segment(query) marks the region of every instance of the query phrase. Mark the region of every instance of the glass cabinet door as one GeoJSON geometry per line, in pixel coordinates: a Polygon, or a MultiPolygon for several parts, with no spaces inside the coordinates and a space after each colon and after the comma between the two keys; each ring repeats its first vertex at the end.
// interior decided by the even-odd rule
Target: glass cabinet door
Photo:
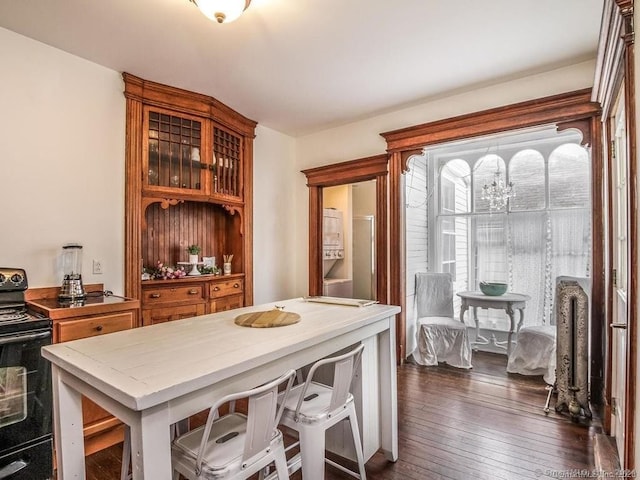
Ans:
{"type": "Polygon", "coordinates": [[[204,184],[202,180],[205,166],[201,161],[203,122],[195,117],[178,116],[156,109],[146,108],[145,112],[146,136],[146,184],[150,187],[185,189],[199,191],[204,191],[204,184]]]}
{"type": "Polygon", "coordinates": [[[212,171],[211,180],[213,193],[237,197],[242,197],[241,184],[242,186],[242,174],[241,165],[242,141],[240,137],[225,130],[215,125],[213,131],[213,160],[210,169],[212,171]]]}

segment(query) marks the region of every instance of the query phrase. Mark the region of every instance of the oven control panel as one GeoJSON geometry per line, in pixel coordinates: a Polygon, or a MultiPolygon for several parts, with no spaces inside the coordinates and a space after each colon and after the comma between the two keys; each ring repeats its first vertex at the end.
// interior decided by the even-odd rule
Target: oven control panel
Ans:
{"type": "Polygon", "coordinates": [[[5,291],[22,291],[28,288],[26,273],[24,269],[14,268],[0,267],[0,292],[5,291]]]}

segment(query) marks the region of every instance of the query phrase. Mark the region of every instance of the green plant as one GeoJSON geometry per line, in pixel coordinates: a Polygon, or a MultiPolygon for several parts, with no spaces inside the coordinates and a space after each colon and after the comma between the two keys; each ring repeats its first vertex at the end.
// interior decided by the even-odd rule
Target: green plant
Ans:
{"type": "Polygon", "coordinates": [[[195,244],[188,246],[187,249],[188,253],[192,255],[196,255],[200,253],[201,249],[201,247],[195,244]]]}

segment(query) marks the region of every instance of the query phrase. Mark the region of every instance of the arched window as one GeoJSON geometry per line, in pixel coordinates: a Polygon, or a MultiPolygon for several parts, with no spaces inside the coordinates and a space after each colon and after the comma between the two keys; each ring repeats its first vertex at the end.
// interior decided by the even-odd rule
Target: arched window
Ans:
{"type": "Polygon", "coordinates": [[[545,162],[541,153],[532,149],[525,149],[515,154],[511,159],[509,163],[509,179],[515,186],[515,196],[509,200],[510,211],[537,210],[546,208],[545,162]]]}
{"type": "Polygon", "coordinates": [[[466,246],[469,229],[467,219],[455,215],[469,213],[471,198],[470,194],[471,174],[469,164],[461,159],[455,159],[447,162],[440,171],[440,185],[439,210],[441,215],[439,223],[438,254],[438,259],[441,271],[451,273],[454,283],[459,276],[467,277],[466,248],[460,248],[461,244],[466,246]]]}
{"type": "Polygon", "coordinates": [[[483,186],[490,184],[494,181],[495,175],[499,173],[504,178],[506,172],[504,160],[499,156],[495,154],[487,154],[478,159],[474,166],[473,179],[473,185],[474,211],[477,213],[490,211],[489,201],[482,198],[483,194],[483,186]]]}
{"type": "Polygon", "coordinates": [[[464,160],[456,159],[447,162],[442,168],[440,176],[440,213],[465,213],[470,211],[470,191],[469,186],[471,182],[471,174],[469,166],[464,160]]]}
{"type": "Polygon", "coordinates": [[[549,192],[551,208],[569,208],[584,207],[590,204],[590,177],[589,158],[587,150],[580,145],[572,144],[564,144],[554,149],[549,158],[549,192]]]}
{"type": "MultiPolygon", "coordinates": [[[[569,131],[560,132],[552,131],[544,138],[537,135],[508,138],[502,137],[499,146],[494,138],[478,144],[446,145],[427,152],[427,157],[434,160],[433,169],[441,165],[438,184],[439,189],[435,197],[439,204],[426,212],[437,215],[436,222],[428,221],[435,231],[429,235],[434,261],[429,263],[429,269],[453,274],[455,291],[476,290],[480,281],[498,281],[508,283],[510,291],[529,294],[526,324],[548,323],[553,314],[553,280],[560,275],[588,276],[590,261],[590,158],[588,150],[580,145],[580,133],[569,131]],[[515,195],[510,197],[506,206],[491,208],[489,200],[483,198],[483,187],[494,183],[512,184],[515,195]]],[[[484,310],[478,313],[481,327],[500,331],[508,328],[510,322],[502,311],[484,310]]]]}

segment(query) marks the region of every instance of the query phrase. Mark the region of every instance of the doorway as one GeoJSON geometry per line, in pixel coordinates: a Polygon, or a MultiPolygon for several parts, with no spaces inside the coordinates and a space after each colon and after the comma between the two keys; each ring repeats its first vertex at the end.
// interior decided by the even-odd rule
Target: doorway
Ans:
{"type": "MultiPolygon", "coordinates": [[[[353,297],[356,291],[363,298],[371,297],[381,303],[388,303],[388,249],[387,196],[388,156],[384,154],[305,170],[309,192],[309,295],[325,295],[325,281],[334,278],[351,280],[350,293],[353,297]],[[325,262],[325,241],[332,243],[336,233],[324,228],[325,209],[339,211],[342,218],[344,261],[325,262]],[[325,233],[331,234],[325,238],[325,233]]],[[[331,225],[336,225],[335,215],[326,215],[332,218],[331,225]]]]}
{"type": "Polygon", "coordinates": [[[376,300],[376,264],[375,260],[376,238],[375,226],[376,222],[376,179],[367,181],[323,188],[323,294],[327,296],[376,300]]]}

